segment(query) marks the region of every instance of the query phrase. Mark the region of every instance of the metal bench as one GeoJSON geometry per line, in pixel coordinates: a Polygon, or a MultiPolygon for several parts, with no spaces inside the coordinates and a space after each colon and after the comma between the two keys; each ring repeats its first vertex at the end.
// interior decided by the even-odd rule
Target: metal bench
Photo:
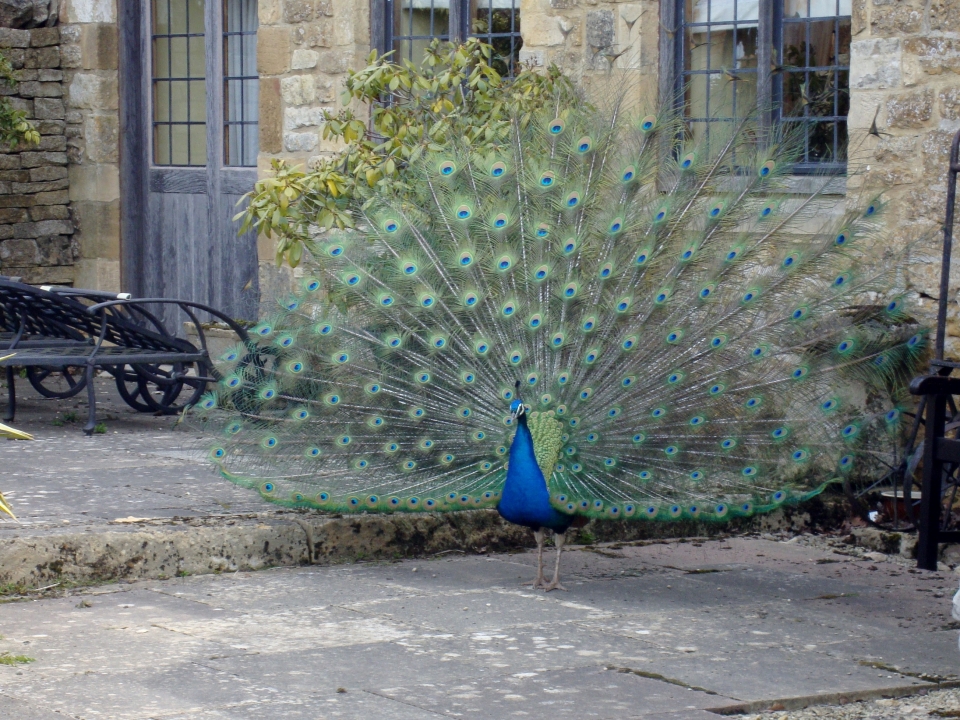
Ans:
{"type": "Polygon", "coordinates": [[[81,376],[61,392],[45,392],[46,397],[71,397],[86,387],[88,395],[88,418],[83,430],[90,435],[96,426],[96,403],[93,373],[98,367],[113,375],[123,400],[139,411],[172,414],[196,402],[209,383],[218,379],[210,360],[200,315],[204,313],[227,325],[243,342],[250,342],[246,331],[234,321],[213,308],[194,302],[159,298],[113,298],[87,305],[79,299],[97,300],[96,293],[54,292],[0,278],[0,329],[12,334],[4,353],[14,355],[0,362],[6,369],[8,385],[7,419],[12,420],[16,409],[15,367],[26,367],[41,384],[53,372],[72,379],[76,373],[81,376]],[[171,304],[177,306],[197,326],[200,348],[169,333],[148,307],[171,304]]]}

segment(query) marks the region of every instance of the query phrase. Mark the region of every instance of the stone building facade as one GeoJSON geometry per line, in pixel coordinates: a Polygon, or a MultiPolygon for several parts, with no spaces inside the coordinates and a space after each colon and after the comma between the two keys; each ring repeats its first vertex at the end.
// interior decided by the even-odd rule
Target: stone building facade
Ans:
{"type": "MultiPolygon", "coordinates": [[[[121,236],[121,212],[130,192],[120,181],[124,91],[118,83],[118,6],[140,2],[148,15],[159,2],[205,4],[201,0],[0,0],[0,46],[22,70],[15,100],[35,118],[43,138],[40,148],[16,148],[0,156],[0,271],[38,281],[71,283],[101,288],[130,288],[131,278],[121,274],[122,258],[134,240],[121,236]],[[32,4],[47,9],[23,20],[11,9],[32,4]]],[[[849,65],[848,147],[853,169],[846,181],[847,198],[884,189],[889,202],[894,242],[935,230],[943,221],[949,141],[960,126],[960,0],[849,0],[849,51],[842,60],[849,65]]],[[[384,0],[249,0],[256,3],[256,76],[259,92],[257,173],[264,177],[274,157],[309,165],[314,157],[337,150],[321,138],[323,110],[337,111],[347,70],[363,66],[372,47],[384,48],[384,0]]],[[[600,0],[516,0],[522,40],[519,61],[537,66],[556,63],[572,74],[590,75],[592,86],[602,82],[611,66],[618,71],[618,82],[638,97],[655,98],[673,64],[670,50],[679,6],[674,0],[607,2],[600,0]]],[[[915,265],[913,281],[922,298],[937,297],[938,238],[926,245],[930,263],[915,265]]],[[[263,293],[276,284],[267,280],[273,260],[272,242],[258,239],[263,293]]]]}

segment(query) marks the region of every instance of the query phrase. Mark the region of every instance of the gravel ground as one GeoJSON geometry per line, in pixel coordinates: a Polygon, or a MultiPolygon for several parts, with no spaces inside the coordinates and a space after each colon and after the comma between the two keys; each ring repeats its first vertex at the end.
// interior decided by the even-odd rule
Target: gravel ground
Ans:
{"type": "Polygon", "coordinates": [[[821,706],[787,712],[777,711],[745,717],[744,720],[767,720],[771,718],[778,720],[806,720],[814,718],[827,718],[831,720],[889,720],[910,719],[923,717],[938,718],[960,718],[960,689],[954,688],[898,699],[882,699],[831,707],[821,706]]]}

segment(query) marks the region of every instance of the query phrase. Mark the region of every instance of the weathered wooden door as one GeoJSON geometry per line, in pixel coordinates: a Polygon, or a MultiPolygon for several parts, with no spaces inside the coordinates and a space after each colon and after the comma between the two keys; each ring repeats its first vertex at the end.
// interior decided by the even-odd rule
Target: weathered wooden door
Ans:
{"type": "Polygon", "coordinates": [[[208,304],[236,318],[255,318],[258,302],[256,235],[238,235],[239,223],[231,219],[238,212],[237,201],[254,186],[258,151],[257,0],[125,0],[119,4],[121,41],[122,203],[122,281],[125,289],[141,296],[181,298],[208,304]]]}

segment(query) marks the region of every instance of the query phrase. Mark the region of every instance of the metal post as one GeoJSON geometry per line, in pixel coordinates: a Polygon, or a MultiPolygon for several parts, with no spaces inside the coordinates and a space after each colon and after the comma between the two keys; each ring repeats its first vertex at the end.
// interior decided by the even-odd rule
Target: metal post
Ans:
{"type": "Polygon", "coordinates": [[[941,394],[927,395],[926,440],[924,448],[924,467],[922,483],[922,497],[918,537],[918,568],[936,571],[938,563],[941,483],[943,471],[943,462],[937,458],[937,441],[943,434],[946,418],[946,394],[941,394]]]}
{"type": "Polygon", "coordinates": [[[960,170],[960,131],[958,131],[953,140],[950,156],[947,186],[946,211],[944,229],[944,235],[937,326],[937,332],[935,344],[935,360],[942,360],[944,352],[946,319],[949,290],[950,268],[953,233],[957,175],[960,170]]]}

